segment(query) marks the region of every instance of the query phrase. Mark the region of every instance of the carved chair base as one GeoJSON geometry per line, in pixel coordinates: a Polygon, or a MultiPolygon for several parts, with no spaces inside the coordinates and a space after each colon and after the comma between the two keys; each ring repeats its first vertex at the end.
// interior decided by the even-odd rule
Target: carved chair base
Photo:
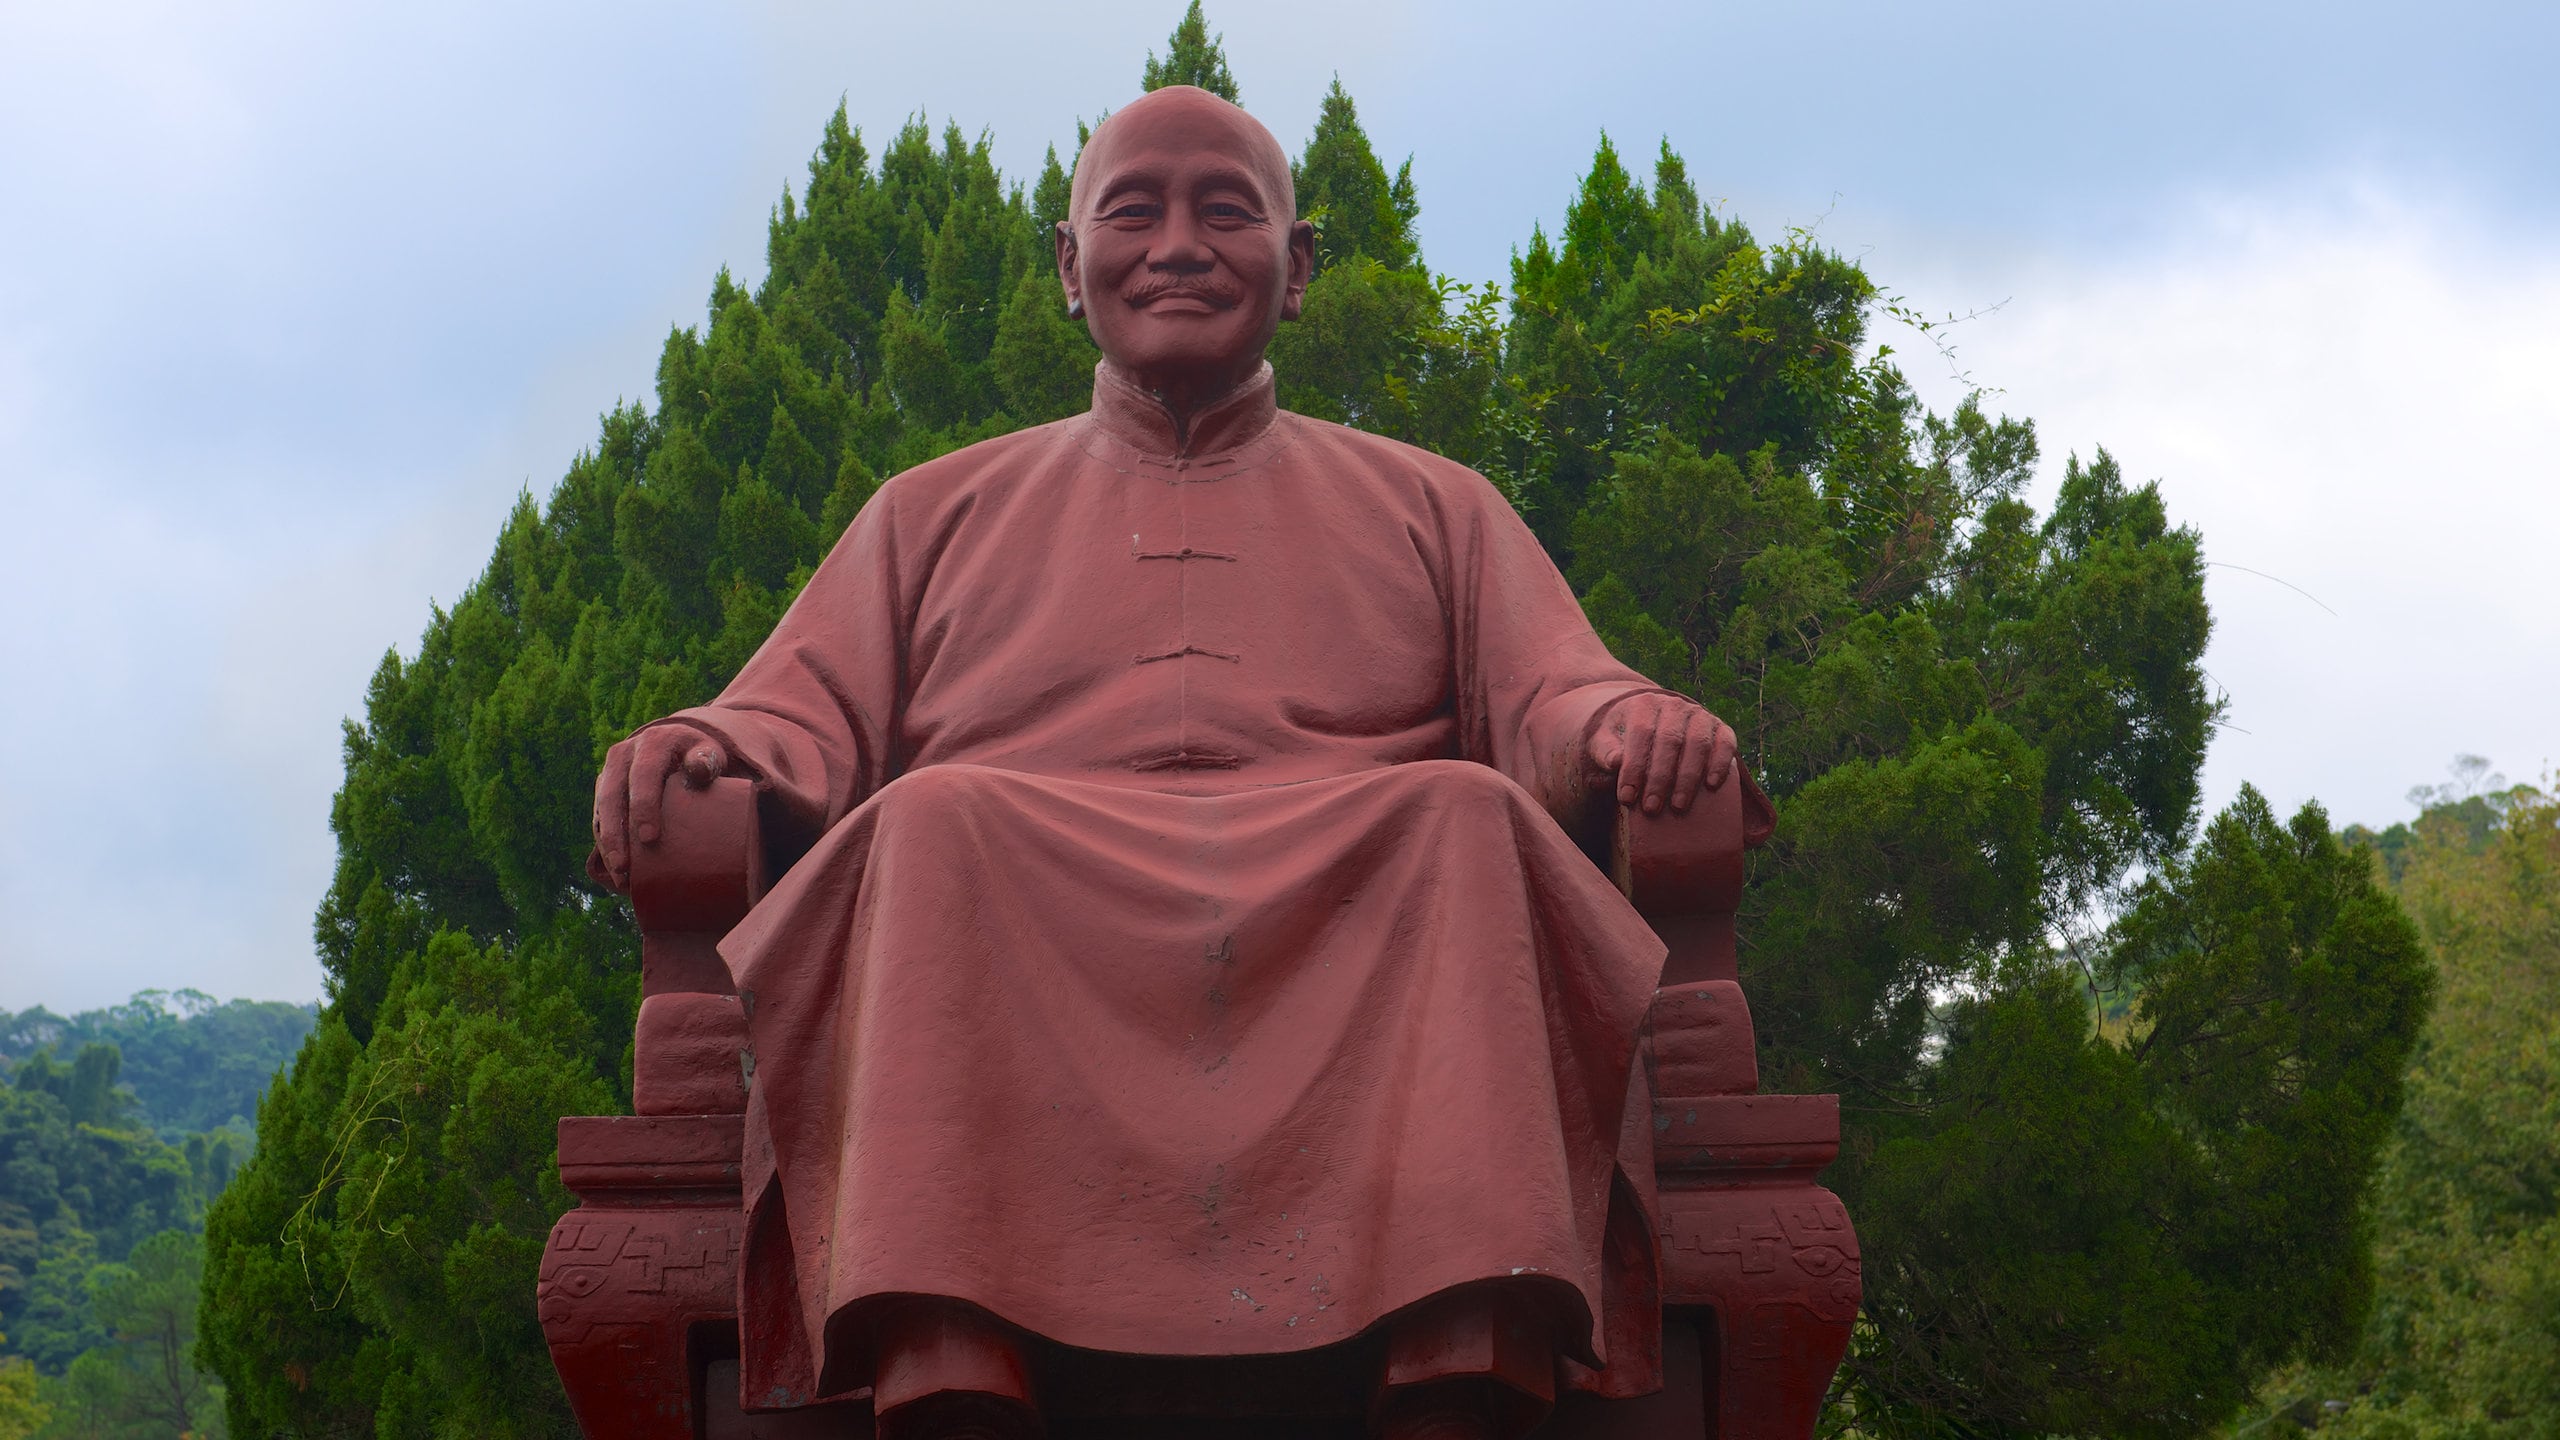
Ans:
{"type": "MultiPolygon", "coordinates": [[[[1663,941],[1668,955],[1645,1041],[1660,1207],[1665,1389],[1632,1401],[1566,1396],[1532,1434],[1535,1440],[1807,1440],[1847,1343],[1860,1298],[1858,1241],[1838,1200],[1814,1181],[1839,1149],[1836,1096],[1758,1096],[1752,1021],[1737,975],[1735,924],[1747,848],[1768,838],[1774,817],[1749,779],[1706,794],[1687,817],[1647,816],[1596,797],[1587,836],[1607,839],[1598,859],[1663,941]]],[[[868,1398],[754,1413],[741,1408],[737,1365],[741,1115],[747,1087],[744,1014],[715,946],[764,891],[765,869],[754,785],[728,778],[698,790],[670,778],[661,840],[634,856],[633,899],[643,938],[644,1003],[635,1040],[635,1116],[564,1118],[560,1130],[561,1176],[582,1202],[556,1224],[539,1269],[539,1315],[575,1416],[590,1440],[872,1440],[868,1398]]],[[[1046,1348],[1029,1357],[1051,1440],[1191,1440],[1206,1431],[1251,1440],[1368,1440],[1367,1399],[1386,1356],[1356,1341],[1307,1356],[1173,1362],[1046,1348]]]]}
{"type": "MultiPolygon", "coordinates": [[[[1860,1301],[1857,1241],[1839,1201],[1811,1179],[1837,1152],[1837,1100],[1827,1096],[1715,1096],[1656,1102],[1665,1298],[1665,1390],[1630,1402],[1566,1396],[1532,1435],[1544,1440],[1795,1440],[1809,1437],[1860,1301]]],[[[867,1440],[873,1428],[867,1399],[757,1413],[740,1408],[737,1372],[737,1264],[742,1237],[738,1115],[574,1117],[561,1121],[561,1175],[583,1202],[556,1224],[539,1268],[539,1316],[578,1423],[591,1440],[867,1440]]],[[[1304,1357],[1182,1362],[1135,1360],[1048,1347],[1035,1358],[1050,1440],[1145,1440],[1215,1431],[1247,1440],[1366,1440],[1365,1396],[1381,1358],[1358,1342],[1304,1357]]]]}

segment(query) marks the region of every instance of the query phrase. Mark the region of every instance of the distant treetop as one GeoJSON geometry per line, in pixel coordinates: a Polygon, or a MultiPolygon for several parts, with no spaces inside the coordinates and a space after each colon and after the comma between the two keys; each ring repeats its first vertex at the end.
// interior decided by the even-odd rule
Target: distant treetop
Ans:
{"type": "Polygon", "coordinates": [[[1321,105],[1316,127],[1302,157],[1292,167],[1300,217],[1318,223],[1319,268],[1359,255],[1398,271],[1416,266],[1421,256],[1414,231],[1418,205],[1409,157],[1390,180],[1358,118],[1356,106],[1336,74],[1321,105]]]}
{"type": "Polygon", "coordinates": [[[95,1044],[120,1053],[120,1079],[140,1107],[135,1119],[169,1139],[234,1123],[247,1130],[266,1085],[299,1048],[315,1022],[316,1006],[244,1000],[218,1001],[198,990],[145,990],[125,1003],[64,1017],[40,1006],[14,1014],[0,1009],[0,1074],[44,1051],[66,1059],[95,1044]]]}
{"type": "Polygon", "coordinates": [[[1222,47],[1223,36],[1210,36],[1200,0],[1192,0],[1184,16],[1169,36],[1168,53],[1160,62],[1151,49],[1143,73],[1143,89],[1149,92],[1171,85],[1192,85],[1239,104],[1239,92],[1222,47]]]}

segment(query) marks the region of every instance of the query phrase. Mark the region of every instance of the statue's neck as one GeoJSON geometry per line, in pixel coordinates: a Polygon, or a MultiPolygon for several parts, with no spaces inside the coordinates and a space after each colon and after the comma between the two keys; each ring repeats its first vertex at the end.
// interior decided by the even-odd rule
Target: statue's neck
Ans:
{"type": "Polygon", "coordinates": [[[1170,372],[1152,372],[1132,367],[1121,371],[1140,389],[1153,397],[1168,413],[1178,434],[1188,435],[1194,419],[1228,399],[1262,367],[1262,359],[1257,355],[1251,364],[1205,373],[1193,368],[1170,372]]]}
{"type": "Polygon", "coordinates": [[[1152,377],[1122,369],[1105,360],[1096,367],[1094,417],[1122,440],[1142,450],[1169,455],[1208,453],[1243,443],[1266,428],[1276,410],[1270,367],[1259,360],[1248,374],[1213,386],[1196,382],[1164,388],[1147,383],[1152,377]]]}

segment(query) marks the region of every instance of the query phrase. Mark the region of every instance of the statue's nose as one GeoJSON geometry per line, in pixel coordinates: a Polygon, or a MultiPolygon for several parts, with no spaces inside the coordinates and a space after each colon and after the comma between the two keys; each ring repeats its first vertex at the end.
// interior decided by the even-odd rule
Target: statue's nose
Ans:
{"type": "Polygon", "coordinates": [[[1180,206],[1170,208],[1156,244],[1149,255],[1149,263],[1154,268],[1184,270],[1207,269],[1216,257],[1206,244],[1197,221],[1180,206]]]}

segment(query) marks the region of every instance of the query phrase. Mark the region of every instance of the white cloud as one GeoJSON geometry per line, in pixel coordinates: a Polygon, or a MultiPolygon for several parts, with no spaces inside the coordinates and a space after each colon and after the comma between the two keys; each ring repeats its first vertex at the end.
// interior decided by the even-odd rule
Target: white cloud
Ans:
{"type": "MultiPolygon", "coordinates": [[[[2002,390],[1994,407],[2038,421],[2049,488],[2065,452],[2107,446],[2134,480],[2159,478],[2174,518],[2202,531],[2218,628],[2205,664],[2231,697],[2230,719],[2207,764],[2208,803],[2220,805],[2245,779],[2285,807],[2318,797],[2339,822],[2400,819],[2407,787],[2436,778],[2456,752],[2483,753],[2520,779],[2560,759],[2560,599],[2554,580],[2560,501],[2560,247],[2522,245],[2461,198],[2367,176],[2345,176],[2275,192],[2205,197],[2162,214],[2159,231],[2094,255],[2003,255],[1996,269],[1947,254],[1869,259],[1930,311],[1961,311],[2012,296],[2004,309],[1950,331],[1965,372],[2002,390]]],[[[1916,337],[1895,335],[1924,394],[1943,407],[1959,389],[1916,337]]]]}

